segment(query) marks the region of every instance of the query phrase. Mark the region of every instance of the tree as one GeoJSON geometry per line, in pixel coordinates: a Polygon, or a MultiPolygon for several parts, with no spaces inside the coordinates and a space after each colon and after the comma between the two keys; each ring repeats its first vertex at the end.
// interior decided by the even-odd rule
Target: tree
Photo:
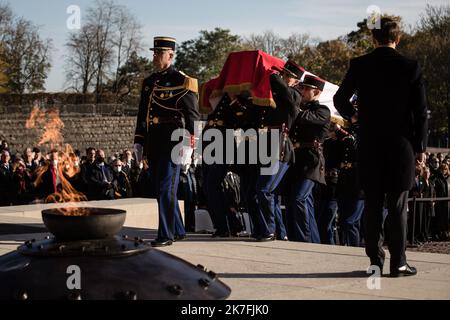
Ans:
{"type": "Polygon", "coordinates": [[[271,30],[266,30],[262,35],[252,34],[247,38],[246,38],[244,42],[244,46],[252,50],[260,50],[265,52],[270,55],[282,58],[284,53],[282,49],[282,39],[271,30]]]}
{"type": "Polygon", "coordinates": [[[322,42],[317,45],[317,52],[322,58],[323,63],[320,69],[320,75],[329,81],[333,83],[339,84],[342,80],[348,68],[348,63],[350,59],[353,55],[353,53],[342,40],[331,40],[329,41],[322,42]]]}
{"type": "Polygon", "coordinates": [[[142,39],[141,30],[142,26],[137,22],[135,17],[124,7],[120,7],[116,15],[115,21],[116,29],[117,27],[116,33],[112,40],[112,42],[116,49],[116,63],[114,83],[111,90],[117,95],[119,95],[121,90],[121,84],[129,82],[129,74],[125,72],[128,69],[126,65],[130,66],[130,63],[137,66],[140,63],[136,53],[142,49],[142,39]]]}
{"type": "Polygon", "coordinates": [[[4,93],[8,92],[8,87],[7,87],[9,80],[7,74],[7,66],[8,66],[6,62],[2,60],[3,52],[3,46],[0,41],[0,93],[4,93]]]}
{"type": "Polygon", "coordinates": [[[12,26],[13,16],[13,15],[12,11],[8,5],[4,4],[0,4],[0,43],[3,43],[12,26]]]}
{"type": "Polygon", "coordinates": [[[125,96],[132,95],[136,96],[140,94],[141,86],[144,79],[152,73],[154,69],[152,62],[148,59],[144,57],[138,56],[137,52],[132,52],[127,62],[121,66],[117,72],[116,80],[113,81],[106,87],[111,88],[111,91],[116,90],[117,94],[119,100],[125,97],[125,96]]]}
{"type": "Polygon", "coordinates": [[[196,39],[184,41],[177,50],[176,57],[175,67],[185,72],[189,75],[199,79],[200,83],[205,82],[219,75],[225,61],[229,54],[234,51],[238,51],[242,49],[241,40],[239,36],[230,34],[230,30],[218,28],[213,31],[200,30],[200,36],[196,39]]]}
{"type": "Polygon", "coordinates": [[[448,35],[450,34],[450,6],[433,7],[428,5],[416,27],[413,35],[404,37],[400,43],[399,50],[405,55],[418,60],[422,67],[426,87],[428,104],[431,111],[430,128],[432,132],[438,135],[446,135],[448,138],[448,132],[450,117],[450,67],[448,61],[448,54],[450,51],[450,40],[448,35]]]}
{"type": "MultiPolygon", "coordinates": [[[[1,42],[2,50],[0,59],[4,64],[8,78],[7,88],[14,93],[22,94],[26,92],[33,92],[44,89],[45,80],[50,69],[50,52],[52,47],[50,39],[42,39],[39,35],[39,28],[29,21],[22,18],[17,18],[11,15],[8,19],[3,20],[1,24],[4,32],[1,37],[1,42]]],[[[2,12],[8,14],[7,10],[3,9],[2,12]]]]}
{"type": "Polygon", "coordinates": [[[114,31],[113,29],[115,25],[115,13],[118,9],[117,5],[112,1],[108,0],[96,0],[95,6],[88,9],[87,18],[88,24],[92,30],[94,41],[94,47],[96,54],[95,64],[96,74],[95,73],[96,79],[95,90],[97,98],[96,100],[97,104],[103,91],[103,81],[107,79],[108,71],[113,59],[112,38],[114,31]]]}
{"type": "Polygon", "coordinates": [[[67,69],[66,73],[70,88],[87,94],[92,89],[96,94],[96,103],[100,102],[100,96],[106,90],[110,90],[119,98],[122,85],[126,79],[120,79],[125,76],[121,69],[130,59],[133,52],[138,53],[142,48],[141,26],[134,15],[132,15],[126,7],[117,5],[113,0],[97,0],[94,5],[87,10],[86,21],[81,30],[70,33],[66,46],[70,50],[67,59],[67,69]]]}
{"type": "Polygon", "coordinates": [[[301,55],[305,51],[306,47],[310,44],[312,40],[309,34],[305,34],[293,33],[288,38],[280,40],[282,56],[286,59],[292,59],[296,56],[301,55]]]}
{"type": "Polygon", "coordinates": [[[371,32],[367,25],[367,19],[365,19],[357,23],[358,29],[349,33],[345,36],[338,38],[347,44],[349,48],[353,53],[353,56],[360,56],[364,54],[368,53],[374,49],[374,46],[371,32]]]}
{"type": "Polygon", "coordinates": [[[71,83],[70,88],[76,91],[84,94],[88,93],[88,91],[92,86],[93,80],[97,72],[96,65],[97,53],[95,47],[95,36],[90,25],[85,25],[77,32],[70,34],[66,46],[69,50],[69,54],[66,61],[68,66],[66,73],[68,82],[71,83]]]}

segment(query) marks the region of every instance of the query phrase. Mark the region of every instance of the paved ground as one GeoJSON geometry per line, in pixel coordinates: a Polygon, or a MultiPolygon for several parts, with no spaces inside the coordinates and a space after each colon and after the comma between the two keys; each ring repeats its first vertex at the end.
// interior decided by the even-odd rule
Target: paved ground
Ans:
{"type": "MultiPolygon", "coordinates": [[[[267,299],[288,300],[313,299],[450,299],[450,255],[415,252],[408,252],[408,260],[419,269],[419,273],[416,277],[398,278],[394,279],[386,277],[379,278],[379,289],[368,289],[368,277],[365,271],[368,261],[362,248],[356,248],[278,241],[260,243],[247,238],[213,239],[209,235],[189,234],[188,238],[162,250],[184,259],[196,265],[201,264],[217,273],[222,280],[233,289],[230,299],[267,299]]],[[[0,255],[12,251],[23,241],[34,238],[39,239],[44,237],[47,233],[15,233],[0,235],[0,255]]],[[[40,219],[10,217],[0,215],[0,223],[19,224],[19,228],[28,228],[27,232],[42,232],[41,225],[40,219]]],[[[156,234],[155,230],[133,227],[125,227],[121,233],[141,237],[145,240],[152,240],[156,234]]],[[[378,282],[369,280],[375,286],[378,282]]]]}

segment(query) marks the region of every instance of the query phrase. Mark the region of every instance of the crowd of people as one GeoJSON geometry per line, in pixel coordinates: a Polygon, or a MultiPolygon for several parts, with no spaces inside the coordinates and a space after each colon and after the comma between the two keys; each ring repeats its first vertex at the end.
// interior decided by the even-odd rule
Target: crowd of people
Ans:
{"type": "Polygon", "coordinates": [[[117,153],[106,158],[103,150],[90,147],[86,149],[86,154],[82,156],[80,151],[76,150],[67,154],[61,150],[53,149],[46,154],[42,153],[39,147],[27,148],[21,153],[12,153],[6,141],[3,141],[1,146],[0,175],[0,205],[5,206],[58,201],[65,191],[66,201],[71,199],[69,194],[72,190],[74,200],[107,200],[146,195],[142,191],[140,180],[145,172],[141,164],[136,163],[130,150],[125,150],[121,153],[117,153]]]}

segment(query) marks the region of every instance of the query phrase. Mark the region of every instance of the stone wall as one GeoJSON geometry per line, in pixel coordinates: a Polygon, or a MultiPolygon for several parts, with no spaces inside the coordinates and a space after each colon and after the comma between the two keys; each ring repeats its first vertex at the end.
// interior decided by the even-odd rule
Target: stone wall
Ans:
{"type": "MultiPolygon", "coordinates": [[[[64,127],[61,131],[65,143],[69,144],[75,149],[79,149],[84,156],[85,149],[90,146],[104,149],[107,156],[113,155],[114,153],[123,151],[124,148],[132,148],[136,121],[136,116],[122,113],[124,112],[109,112],[104,114],[89,110],[84,113],[78,113],[62,112],[60,118],[64,123],[64,127]]],[[[29,116],[28,112],[0,112],[0,139],[4,139],[8,141],[10,150],[15,153],[19,152],[22,153],[25,148],[36,146],[40,140],[44,131],[44,128],[26,129],[25,126],[26,121],[29,116]]],[[[48,143],[39,147],[44,151],[49,151],[52,146],[48,143]]]]}

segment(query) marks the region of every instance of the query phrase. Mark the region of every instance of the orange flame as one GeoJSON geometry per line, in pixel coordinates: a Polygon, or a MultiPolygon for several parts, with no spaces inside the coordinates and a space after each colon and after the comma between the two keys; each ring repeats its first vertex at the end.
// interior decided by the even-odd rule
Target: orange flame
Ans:
{"type": "Polygon", "coordinates": [[[59,116],[59,110],[55,109],[50,110],[40,109],[39,106],[35,105],[32,110],[29,119],[28,118],[24,126],[28,129],[36,128],[42,128],[44,131],[38,144],[39,145],[49,143],[51,148],[62,145],[64,140],[61,131],[64,127],[64,123],[59,116]]]}
{"type": "MultiPolygon", "coordinates": [[[[79,173],[79,167],[75,166],[75,155],[70,145],[66,144],[64,152],[59,152],[58,157],[57,173],[61,183],[61,192],[50,194],[45,200],[46,203],[55,203],[78,202],[87,201],[87,197],[82,193],[76,190],[68,180],[79,173]]],[[[36,170],[37,177],[34,185],[37,186],[42,182],[43,174],[49,170],[50,162],[48,161],[42,166],[37,168],[36,170]]],[[[64,208],[64,210],[60,212],[65,215],[85,215],[84,211],[77,208],[64,208]]]]}
{"type": "MultiPolygon", "coordinates": [[[[58,159],[57,172],[61,185],[61,191],[56,193],[50,194],[45,200],[46,203],[59,203],[87,201],[87,197],[73,187],[69,181],[74,176],[79,173],[80,169],[75,163],[76,157],[71,146],[66,143],[64,152],[58,152],[58,159]]],[[[54,109],[50,110],[40,109],[39,106],[34,106],[29,118],[25,125],[27,129],[37,128],[43,128],[44,131],[38,144],[50,143],[52,150],[56,146],[61,146],[64,140],[60,130],[65,127],[63,122],[59,116],[59,110],[54,109]]],[[[37,186],[42,182],[43,174],[49,170],[50,164],[48,160],[44,165],[36,169],[36,175],[35,186],[37,186]]],[[[60,212],[65,215],[85,215],[86,213],[79,208],[66,208],[60,212]]]]}

